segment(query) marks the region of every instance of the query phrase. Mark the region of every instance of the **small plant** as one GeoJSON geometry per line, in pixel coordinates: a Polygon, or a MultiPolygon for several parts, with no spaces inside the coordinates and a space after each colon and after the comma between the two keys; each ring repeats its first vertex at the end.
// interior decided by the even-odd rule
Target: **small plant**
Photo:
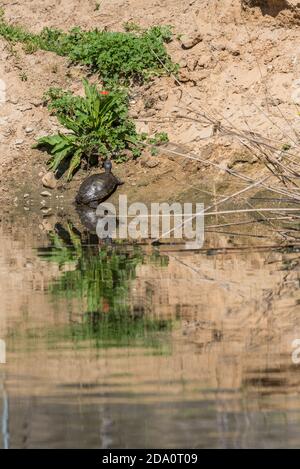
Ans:
{"type": "Polygon", "coordinates": [[[291,149],[291,145],[287,143],[284,143],[282,146],[282,151],[287,151],[291,149]]]}
{"type": "Polygon", "coordinates": [[[51,67],[51,71],[53,74],[57,74],[58,72],[58,66],[59,65],[55,64],[51,67]]]}
{"type": "Polygon", "coordinates": [[[14,46],[13,43],[9,44],[8,43],[7,49],[9,53],[12,57],[14,57],[15,60],[18,61],[20,60],[20,57],[18,51],[17,51],[15,46],[14,46]]]}
{"type": "Polygon", "coordinates": [[[21,72],[19,75],[20,78],[22,82],[24,82],[28,81],[28,77],[26,73],[25,72],[21,72]]]}
{"type": "Polygon", "coordinates": [[[76,96],[71,93],[55,88],[49,90],[45,97],[49,110],[57,117],[59,121],[70,132],[57,134],[40,138],[34,148],[45,148],[51,155],[48,163],[49,169],[55,171],[67,163],[68,169],[67,178],[71,179],[74,173],[82,164],[91,162],[91,158],[100,155],[103,159],[114,152],[118,155],[113,157],[118,163],[126,160],[125,150],[130,150],[134,158],[140,155],[145,143],[150,143],[154,146],[167,140],[166,134],[158,134],[149,141],[146,134],[137,134],[134,122],[128,118],[128,97],[123,91],[99,92],[95,85],[91,85],[84,79],[85,97],[76,96]]]}
{"type": "Polygon", "coordinates": [[[38,45],[32,42],[29,42],[24,44],[23,49],[26,54],[31,54],[35,53],[38,49],[38,45]]]}
{"type": "Polygon", "coordinates": [[[152,109],[155,103],[155,98],[152,96],[151,98],[147,98],[144,103],[144,106],[145,110],[152,109]]]}
{"type": "Polygon", "coordinates": [[[156,133],[154,137],[149,138],[148,143],[155,146],[170,142],[169,141],[169,139],[167,133],[163,132],[159,132],[161,133],[156,133]]]}
{"type": "Polygon", "coordinates": [[[160,132],[162,133],[156,133],[154,137],[149,138],[147,141],[148,144],[151,145],[151,155],[153,156],[157,156],[159,152],[157,147],[168,142],[169,142],[169,140],[168,135],[164,132],[160,132]]]}
{"type": "Polygon", "coordinates": [[[141,32],[141,30],[142,30],[140,26],[133,22],[127,21],[129,22],[125,22],[123,26],[125,31],[128,32],[141,32]]]}

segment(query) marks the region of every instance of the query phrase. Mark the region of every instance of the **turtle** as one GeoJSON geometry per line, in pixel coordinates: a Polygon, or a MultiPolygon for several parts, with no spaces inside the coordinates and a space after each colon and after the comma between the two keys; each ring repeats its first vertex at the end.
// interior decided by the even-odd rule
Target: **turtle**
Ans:
{"type": "Polygon", "coordinates": [[[88,205],[89,207],[96,208],[98,204],[105,200],[114,192],[118,185],[122,185],[124,183],[111,172],[112,168],[112,164],[110,160],[106,160],[103,165],[105,172],[100,174],[92,175],[85,179],[81,185],[76,196],[75,200],[76,204],[81,205],[88,205]]]}

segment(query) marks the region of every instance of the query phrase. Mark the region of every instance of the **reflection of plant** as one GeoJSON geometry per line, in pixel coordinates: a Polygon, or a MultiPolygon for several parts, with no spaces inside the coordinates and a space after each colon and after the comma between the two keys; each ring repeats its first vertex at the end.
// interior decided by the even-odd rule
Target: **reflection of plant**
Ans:
{"type": "Polygon", "coordinates": [[[103,315],[100,313],[85,313],[81,323],[75,323],[53,330],[48,330],[47,335],[50,343],[52,342],[57,343],[58,340],[72,340],[78,347],[85,347],[84,341],[88,341],[88,347],[91,344],[97,348],[121,347],[128,346],[158,347],[163,351],[165,343],[162,339],[166,337],[162,334],[171,330],[171,320],[160,320],[142,317],[134,317],[124,314],[120,315],[110,314],[103,315]]]}
{"type": "Polygon", "coordinates": [[[58,234],[53,232],[49,233],[49,237],[51,242],[51,247],[46,249],[42,248],[39,249],[39,253],[43,258],[51,261],[57,263],[61,267],[65,264],[75,262],[81,257],[82,253],[82,248],[80,236],[76,234],[72,228],[72,225],[68,223],[67,226],[67,231],[65,232],[68,239],[64,239],[58,234]]]}
{"type": "Polygon", "coordinates": [[[141,255],[136,254],[131,257],[104,249],[97,252],[93,249],[87,248],[83,250],[81,257],[77,259],[76,270],[64,272],[62,276],[55,282],[51,288],[52,293],[56,295],[63,295],[75,296],[87,300],[87,305],[88,311],[102,311],[108,301],[111,310],[119,313],[127,309],[126,298],[130,280],[134,279],[136,265],[142,261],[141,255]]]}
{"type": "MultiPolygon", "coordinates": [[[[69,233],[69,239],[62,240],[57,234],[51,235],[51,248],[39,252],[44,259],[57,263],[62,267],[65,264],[72,264],[72,269],[62,272],[61,276],[48,288],[54,297],[78,298],[86,304],[85,308],[87,312],[83,314],[82,321],[71,324],[57,333],[71,337],[78,340],[94,339],[96,346],[124,345],[129,343],[146,343],[153,344],[157,332],[170,329],[170,321],[152,319],[143,315],[131,312],[128,295],[131,281],[135,278],[137,265],[142,264],[144,256],[138,249],[130,253],[126,253],[106,246],[82,246],[80,237],[69,224],[65,233],[69,233]]],[[[155,255],[150,260],[161,265],[166,265],[166,259],[155,255]]]]}

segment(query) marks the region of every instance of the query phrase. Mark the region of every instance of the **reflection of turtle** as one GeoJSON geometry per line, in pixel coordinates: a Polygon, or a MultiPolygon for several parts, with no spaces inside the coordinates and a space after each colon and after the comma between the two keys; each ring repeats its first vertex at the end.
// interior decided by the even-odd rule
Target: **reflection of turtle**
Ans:
{"type": "Polygon", "coordinates": [[[108,219],[105,217],[114,217],[115,219],[116,226],[119,226],[119,221],[115,214],[110,211],[106,209],[103,210],[103,215],[93,208],[85,205],[78,205],[76,209],[82,224],[88,231],[89,233],[97,235],[97,241],[101,241],[105,240],[105,243],[110,243],[112,240],[112,235],[114,231],[114,228],[110,231],[106,221],[108,219]]]}
{"type": "Polygon", "coordinates": [[[112,164],[110,160],[105,161],[103,166],[106,172],[100,174],[89,176],[81,185],[75,199],[76,203],[80,205],[87,205],[96,208],[98,204],[109,197],[113,193],[117,186],[123,184],[117,177],[113,175],[111,171],[112,167],[112,164]]]}
{"type": "Polygon", "coordinates": [[[91,233],[95,234],[98,220],[98,218],[96,214],[96,210],[88,206],[81,205],[76,208],[76,210],[79,216],[81,222],[87,230],[91,233]]]}

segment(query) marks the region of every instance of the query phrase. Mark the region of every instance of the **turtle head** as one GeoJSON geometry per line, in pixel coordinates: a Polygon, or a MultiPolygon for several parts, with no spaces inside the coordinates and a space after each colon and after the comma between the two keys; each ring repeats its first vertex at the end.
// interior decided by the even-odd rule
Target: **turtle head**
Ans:
{"type": "Polygon", "coordinates": [[[111,172],[112,168],[112,164],[110,160],[106,160],[103,165],[103,167],[107,173],[111,172]]]}

